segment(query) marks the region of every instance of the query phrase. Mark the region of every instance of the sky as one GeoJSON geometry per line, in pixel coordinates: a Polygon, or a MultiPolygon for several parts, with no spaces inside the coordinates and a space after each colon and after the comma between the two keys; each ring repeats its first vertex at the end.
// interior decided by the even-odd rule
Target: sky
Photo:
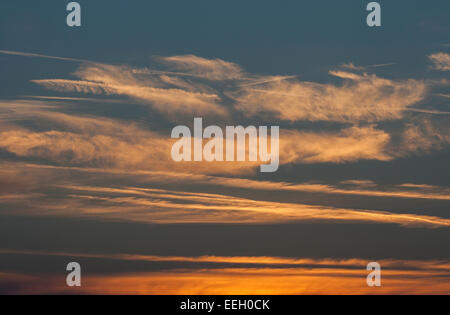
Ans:
{"type": "Polygon", "coordinates": [[[69,27],[66,23],[68,1],[16,1],[0,2],[0,294],[450,294],[450,127],[450,26],[448,1],[381,1],[382,27],[367,27],[367,1],[174,1],[81,1],[81,27],[69,27]],[[195,116],[203,118],[204,126],[280,126],[279,169],[273,173],[260,173],[261,162],[173,162],[171,129],[182,124],[192,128],[195,116]],[[82,266],[82,287],[66,287],[67,263],[75,261],[82,266]],[[375,261],[382,266],[382,287],[367,287],[367,263],[375,261]]]}

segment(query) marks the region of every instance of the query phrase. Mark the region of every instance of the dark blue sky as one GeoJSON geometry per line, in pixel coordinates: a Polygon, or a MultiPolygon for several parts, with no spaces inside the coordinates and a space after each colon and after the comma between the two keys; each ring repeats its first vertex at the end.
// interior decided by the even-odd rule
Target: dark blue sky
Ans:
{"type": "Polygon", "coordinates": [[[358,64],[371,64],[397,62],[399,75],[418,71],[424,64],[423,56],[449,42],[449,20],[450,2],[443,0],[430,2],[422,1],[382,1],[382,28],[369,28],[366,24],[366,6],[369,1],[354,0],[334,1],[175,1],[79,1],[82,7],[82,27],[72,29],[65,25],[67,1],[3,1],[0,5],[0,45],[2,49],[68,56],[110,63],[125,63],[146,64],[148,56],[193,54],[207,58],[219,58],[240,64],[248,71],[267,74],[300,74],[317,78],[331,67],[341,63],[351,61],[358,64]]]}

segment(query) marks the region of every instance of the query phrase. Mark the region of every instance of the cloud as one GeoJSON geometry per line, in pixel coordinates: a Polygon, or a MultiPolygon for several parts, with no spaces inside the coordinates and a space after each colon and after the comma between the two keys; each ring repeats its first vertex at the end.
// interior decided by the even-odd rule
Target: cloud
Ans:
{"type": "MultiPolygon", "coordinates": [[[[264,163],[260,161],[256,162],[183,162],[177,163],[172,160],[170,153],[175,140],[165,136],[149,131],[145,131],[135,126],[127,126],[114,121],[68,116],[61,114],[49,114],[47,118],[58,119],[60,125],[68,124],[63,127],[70,130],[60,131],[56,130],[36,132],[18,127],[8,131],[0,131],[0,148],[21,157],[44,159],[61,165],[138,170],[178,170],[186,172],[213,174],[249,174],[254,173],[259,165],[264,163]],[[74,125],[79,122],[78,126],[74,125]]],[[[363,159],[372,159],[386,161],[392,159],[382,152],[390,137],[382,132],[370,130],[360,130],[356,128],[338,135],[290,132],[282,135],[280,142],[280,150],[281,164],[300,163],[320,163],[331,162],[335,163],[352,162],[363,159]]]]}
{"type": "Polygon", "coordinates": [[[399,119],[403,117],[403,112],[413,105],[423,100],[426,93],[426,83],[416,80],[396,81],[380,78],[375,75],[365,74],[361,75],[342,71],[331,71],[330,74],[343,80],[343,84],[339,86],[319,83],[296,81],[287,81],[273,82],[258,88],[244,87],[233,95],[237,101],[236,108],[249,117],[266,112],[274,114],[278,119],[290,121],[329,121],[355,123],[359,121],[375,122],[379,121],[399,119]]]}
{"type": "Polygon", "coordinates": [[[352,162],[365,159],[372,160],[388,161],[392,159],[385,151],[386,146],[390,140],[389,134],[371,127],[362,128],[358,127],[347,128],[338,133],[317,133],[293,131],[288,131],[284,132],[280,145],[280,159],[282,164],[295,163],[318,163],[331,162],[335,163],[352,162]]]}
{"type": "MultiPolygon", "coordinates": [[[[206,174],[253,174],[263,162],[185,162],[177,163],[172,160],[171,153],[172,146],[176,139],[171,139],[169,131],[167,134],[154,132],[134,123],[129,123],[115,119],[60,113],[63,103],[53,102],[49,105],[43,101],[25,100],[0,102],[0,109],[6,112],[0,115],[11,121],[0,130],[0,148],[20,157],[45,160],[59,165],[138,170],[177,170],[189,173],[206,174]],[[13,123],[14,119],[33,121],[33,125],[41,126],[40,130],[35,130],[13,123]]],[[[366,159],[386,161],[392,159],[385,151],[391,137],[383,131],[368,127],[353,127],[336,132],[301,132],[293,130],[283,130],[280,136],[280,160],[282,165],[297,163],[336,163],[353,162],[366,159]]]]}
{"type": "Polygon", "coordinates": [[[172,160],[171,151],[175,139],[171,139],[169,134],[163,135],[142,128],[135,124],[128,124],[112,119],[77,116],[53,112],[40,111],[27,113],[41,121],[49,121],[51,130],[45,131],[36,131],[10,124],[6,130],[0,130],[0,148],[19,157],[23,157],[40,162],[45,161],[66,166],[76,166],[128,170],[157,170],[162,171],[177,170],[181,172],[207,174],[249,174],[255,172],[260,163],[254,162],[197,162],[193,163],[183,162],[177,163],[172,160]]]}
{"type": "Polygon", "coordinates": [[[450,71],[450,55],[446,53],[436,53],[429,56],[428,57],[433,64],[434,69],[441,71],[450,71]]]}
{"type": "Polygon", "coordinates": [[[431,120],[423,119],[419,122],[421,123],[413,122],[407,124],[402,136],[402,142],[398,145],[391,149],[393,156],[408,156],[412,154],[426,154],[432,151],[439,150],[446,146],[450,143],[450,130],[446,127],[439,126],[439,127],[434,126],[431,120]]]}

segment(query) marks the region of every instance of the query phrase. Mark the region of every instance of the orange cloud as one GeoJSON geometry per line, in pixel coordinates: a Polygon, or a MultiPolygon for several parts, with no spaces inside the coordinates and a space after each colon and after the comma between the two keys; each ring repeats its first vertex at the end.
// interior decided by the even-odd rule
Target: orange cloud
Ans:
{"type": "MultiPolygon", "coordinates": [[[[0,128],[0,148],[21,157],[42,158],[62,165],[140,170],[167,171],[179,170],[187,173],[210,174],[252,174],[256,172],[259,165],[266,162],[185,162],[177,163],[172,160],[170,153],[175,140],[166,135],[150,131],[136,124],[109,118],[71,115],[49,110],[58,108],[61,104],[46,105],[41,101],[23,101],[1,102],[0,107],[5,110],[10,123],[0,128]],[[48,131],[37,131],[29,130],[14,124],[13,118],[43,122],[50,127],[48,131]]],[[[280,154],[281,164],[300,163],[332,163],[352,162],[364,159],[370,159],[386,161],[392,159],[385,151],[391,137],[384,132],[370,127],[362,128],[354,127],[338,132],[330,132],[316,133],[312,132],[282,131],[280,141],[280,154]]]]}
{"type": "Polygon", "coordinates": [[[416,80],[396,81],[380,78],[375,75],[362,75],[340,71],[330,71],[331,74],[344,80],[341,86],[308,82],[294,81],[285,81],[273,82],[259,88],[245,87],[233,94],[237,102],[236,107],[248,116],[253,116],[260,113],[267,112],[275,114],[277,118],[289,121],[330,121],[355,123],[361,121],[373,122],[403,118],[403,112],[413,105],[424,99],[426,91],[426,83],[416,80]]]}
{"type": "Polygon", "coordinates": [[[351,162],[366,159],[388,161],[392,159],[386,152],[386,147],[390,141],[390,135],[381,130],[377,130],[370,127],[365,128],[353,127],[348,129],[343,130],[339,133],[334,133],[326,132],[318,133],[291,131],[286,131],[282,133],[282,137],[280,141],[280,159],[282,164],[295,163],[315,163],[332,162],[336,163],[351,162]]]}
{"type": "Polygon", "coordinates": [[[118,95],[124,95],[141,101],[152,106],[156,110],[172,118],[176,119],[177,117],[188,116],[214,115],[221,116],[227,115],[226,110],[216,103],[219,99],[218,95],[187,91],[180,89],[159,88],[145,85],[136,82],[116,81],[117,77],[112,73],[108,77],[106,73],[103,77],[96,77],[96,81],[81,81],[54,79],[50,80],[35,80],[34,82],[53,90],[60,91],[78,92],[95,94],[118,95]]]}

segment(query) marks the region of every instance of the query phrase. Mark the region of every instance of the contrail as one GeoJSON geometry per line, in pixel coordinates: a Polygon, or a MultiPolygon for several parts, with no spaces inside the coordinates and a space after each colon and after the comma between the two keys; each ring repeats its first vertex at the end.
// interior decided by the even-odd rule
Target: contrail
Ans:
{"type": "Polygon", "coordinates": [[[366,67],[375,68],[390,66],[397,64],[395,63],[387,63],[385,64],[381,64],[369,65],[366,67]]]}
{"type": "Polygon", "coordinates": [[[257,81],[249,82],[251,83],[240,84],[241,87],[259,85],[267,83],[284,81],[285,80],[294,79],[298,77],[298,75],[291,75],[293,76],[276,77],[269,79],[257,81]]]}
{"type": "Polygon", "coordinates": [[[450,112],[441,111],[435,110],[431,110],[419,109],[413,108],[409,108],[404,110],[408,111],[422,113],[428,114],[439,115],[450,115],[450,112]]]}
{"type": "Polygon", "coordinates": [[[91,61],[87,60],[71,58],[52,56],[39,54],[22,52],[4,50],[0,50],[0,54],[13,55],[17,56],[32,57],[42,58],[66,61],[78,62],[85,63],[96,63],[91,61]]]}

